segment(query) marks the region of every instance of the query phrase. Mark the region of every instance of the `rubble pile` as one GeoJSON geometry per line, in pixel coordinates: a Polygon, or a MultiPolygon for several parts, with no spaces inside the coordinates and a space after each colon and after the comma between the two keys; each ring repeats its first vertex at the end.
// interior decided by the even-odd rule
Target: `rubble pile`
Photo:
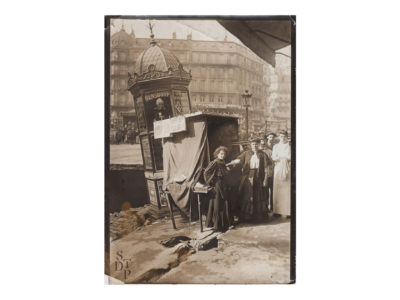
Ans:
{"type": "Polygon", "coordinates": [[[115,240],[122,237],[135,230],[145,225],[149,225],[160,217],[156,210],[149,205],[145,205],[144,207],[135,208],[131,208],[119,212],[111,213],[110,216],[110,236],[111,240],[115,240]]]}

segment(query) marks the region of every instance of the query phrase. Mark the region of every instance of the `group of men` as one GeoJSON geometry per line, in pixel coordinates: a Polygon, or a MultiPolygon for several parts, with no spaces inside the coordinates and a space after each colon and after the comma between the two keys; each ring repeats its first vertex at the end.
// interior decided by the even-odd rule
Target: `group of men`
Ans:
{"type": "Polygon", "coordinates": [[[113,144],[121,144],[123,143],[132,144],[136,143],[136,137],[138,133],[132,123],[128,122],[130,123],[123,125],[125,126],[112,126],[111,131],[110,143],[113,144]]]}

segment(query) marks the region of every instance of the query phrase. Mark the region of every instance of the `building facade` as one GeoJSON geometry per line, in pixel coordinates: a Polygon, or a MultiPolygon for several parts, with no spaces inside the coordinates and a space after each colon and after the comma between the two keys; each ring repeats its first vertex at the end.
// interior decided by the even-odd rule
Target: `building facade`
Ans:
{"type": "MultiPolygon", "coordinates": [[[[247,90],[252,94],[249,110],[249,131],[257,130],[265,126],[265,122],[270,116],[271,110],[268,106],[268,99],[270,95],[269,87],[271,83],[269,79],[273,69],[264,61],[247,48],[234,42],[222,41],[201,41],[193,40],[190,33],[186,39],[176,39],[176,34],[172,33],[171,39],[157,39],[157,43],[163,48],[167,49],[173,53],[183,65],[186,70],[190,70],[192,77],[192,81],[189,88],[192,102],[192,110],[213,111],[241,115],[240,123],[244,124],[244,111],[242,94],[247,90]]],[[[135,67],[138,56],[149,46],[150,38],[136,38],[132,27],[128,33],[123,26],[120,31],[113,34],[111,38],[111,67],[110,71],[111,81],[111,119],[119,118],[134,109],[133,99],[127,89],[128,72],[133,75],[136,71],[135,67]]],[[[243,133],[246,126],[240,126],[243,133]]]]}
{"type": "Polygon", "coordinates": [[[133,100],[127,88],[128,71],[134,69],[135,63],[136,62],[134,52],[133,50],[135,46],[135,37],[133,29],[129,35],[122,26],[122,29],[111,36],[110,55],[110,117],[112,121],[121,117],[121,113],[129,112],[133,110],[133,100]]]}
{"type": "Polygon", "coordinates": [[[291,58],[282,54],[276,54],[276,68],[270,68],[270,75],[269,77],[270,83],[268,107],[269,117],[267,121],[267,130],[276,131],[281,129],[290,131],[291,127],[290,119],[291,121],[291,58]]]}

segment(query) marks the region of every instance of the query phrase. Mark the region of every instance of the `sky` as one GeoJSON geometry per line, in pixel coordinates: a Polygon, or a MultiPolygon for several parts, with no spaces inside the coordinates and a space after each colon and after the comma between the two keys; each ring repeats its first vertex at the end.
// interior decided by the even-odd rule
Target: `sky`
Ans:
{"type": "MultiPolygon", "coordinates": [[[[228,41],[234,42],[244,46],[242,42],[228,31],[215,20],[151,20],[153,27],[153,32],[155,36],[155,39],[172,39],[172,32],[176,32],[176,39],[186,39],[188,34],[192,33],[192,40],[219,41],[223,41],[226,35],[228,41]]],[[[111,19],[111,34],[118,32],[123,25],[125,29],[129,34],[133,28],[136,37],[141,38],[150,38],[149,19],[111,19]]],[[[292,47],[288,46],[277,51],[290,55],[292,47]]]]}
{"type": "MultiPolygon", "coordinates": [[[[236,37],[229,32],[216,21],[214,20],[150,20],[154,26],[153,31],[156,39],[159,38],[172,38],[172,32],[176,32],[177,39],[186,39],[187,35],[192,33],[192,40],[220,41],[224,40],[225,35],[227,36],[227,40],[241,44],[243,44],[236,37]],[[206,35],[202,32],[208,33],[206,35]]],[[[126,31],[130,33],[132,27],[136,37],[143,38],[148,38],[150,35],[150,31],[148,27],[149,23],[149,19],[137,19],[133,20],[121,19],[112,19],[112,25],[111,34],[120,30],[122,25],[124,25],[126,31]]]]}

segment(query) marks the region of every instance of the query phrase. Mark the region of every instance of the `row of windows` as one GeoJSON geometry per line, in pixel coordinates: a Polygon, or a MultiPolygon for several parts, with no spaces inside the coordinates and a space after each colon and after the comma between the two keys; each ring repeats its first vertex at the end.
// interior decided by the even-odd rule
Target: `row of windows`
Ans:
{"type": "Polygon", "coordinates": [[[252,81],[261,82],[263,78],[262,77],[262,76],[252,73],[254,72],[249,72],[245,70],[241,69],[242,70],[238,71],[239,73],[239,77],[241,81],[252,81]]]}
{"type": "Polygon", "coordinates": [[[231,54],[215,53],[198,53],[194,52],[192,55],[192,63],[225,64],[236,64],[242,67],[252,70],[256,72],[261,73],[263,69],[263,65],[259,63],[253,61],[248,58],[244,57],[240,55],[231,54]]]}
{"type": "MultiPolygon", "coordinates": [[[[225,64],[235,64],[261,73],[264,66],[260,63],[255,61],[245,56],[247,55],[246,51],[241,54],[225,53],[224,54],[223,49],[218,49],[218,47],[215,47],[216,51],[220,51],[222,53],[214,52],[192,52],[192,62],[196,63],[225,64]]],[[[133,49],[131,48],[129,53],[124,51],[119,50],[111,52],[111,60],[125,60],[129,57],[130,59],[134,59],[147,47],[143,47],[142,43],[140,43],[133,49]]],[[[174,46],[178,44],[182,46],[186,45],[186,41],[179,42],[174,40],[173,44],[170,42],[164,45],[172,51],[178,58],[182,63],[185,63],[187,59],[187,52],[182,52],[182,48],[176,49],[174,46]]],[[[160,40],[159,44],[162,48],[163,46],[160,40]]],[[[147,42],[144,42],[144,45],[147,45],[147,42]]],[[[289,61],[290,64],[290,58],[289,61]]]]}
{"type": "Polygon", "coordinates": [[[194,95],[192,98],[192,100],[196,103],[217,103],[221,104],[223,103],[232,104],[232,99],[228,97],[219,95],[194,95]]]}
{"type": "Polygon", "coordinates": [[[242,90],[249,89],[249,92],[258,97],[262,95],[267,93],[267,89],[262,87],[261,85],[254,85],[250,87],[250,83],[241,83],[237,88],[235,81],[231,81],[213,80],[192,80],[190,87],[192,91],[211,91],[218,92],[216,91],[229,92],[234,92],[238,90],[242,90]]]}
{"type": "Polygon", "coordinates": [[[111,94],[110,97],[110,104],[113,105],[121,105],[121,106],[125,105],[125,106],[129,105],[133,105],[133,99],[131,95],[127,93],[122,93],[124,94],[111,94]]]}
{"type": "Polygon", "coordinates": [[[240,81],[244,81],[248,82],[251,81],[255,81],[261,83],[264,78],[260,75],[256,74],[252,72],[247,71],[243,69],[235,70],[233,68],[227,69],[223,68],[207,67],[194,67],[191,71],[193,78],[200,77],[223,79],[223,78],[228,79],[238,78],[240,81]]]}
{"type": "MultiPolygon", "coordinates": [[[[235,81],[227,80],[229,81],[215,80],[210,79],[206,80],[192,80],[191,85],[190,83],[191,90],[196,91],[213,91],[232,92],[237,90],[237,87],[235,85],[235,81]]],[[[111,79],[111,90],[122,90],[128,88],[127,81],[126,79],[111,79]]],[[[248,90],[255,96],[260,96],[263,91],[261,86],[254,85],[248,90]]],[[[240,89],[245,89],[250,85],[245,83],[240,84],[240,89]]],[[[271,84],[271,90],[278,90],[278,84],[271,84]]],[[[267,92],[264,88],[264,94],[267,92]]]]}
{"type": "Polygon", "coordinates": [[[259,86],[253,86],[252,88],[252,92],[253,94],[258,96],[261,95],[262,91],[261,92],[261,87],[259,86]]]}
{"type": "Polygon", "coordinates": [[[238,56],[237,62],[239,66],[249,69],[255,71],[253,72],[261,73],[263,68],[262,65],[262,64],[255,62],[247,58],[242,56],[238,56]]]}
{"type": "Polygon", "coordinates": [[[191,72],[193,77],[198,77],[219,78],[233,78],[234,74],[234,70],[232,69],[219,68],[211,67],[196,67],[191,70],[191,72]]]}
{"type": "Polygon", "coordinates": [[[235,90],[234,83],[234,81],[230,81],[214,80],[209,79],[207,80],[192,80],[190,86],[192,90],[201,91],[211,90],[212,91],[220,91],[229,92],[235,90]]]}
{"type": "Polygon", "coordinates": [[[127,81],[126,79],[112,79],[111,82],[111,87],[110,85],[111,90],[118,89],[126,89],[128,88],[127,81]]]}
{"type": "Polygon", "coordinates": [[[140,54],[141,53],[146,49],[144,48],[142,49],[132,49],[129,51],[112,51],[111,56],[111,61],[124,61],[128,59],[128,60],[132,61],[137,59],[140,54]]]}
{"type": "Polygon", "coordinates": [[[209,53],[204,52],[200,53],[194,52],[193,54],[192,52],[192,62],[195,63],[199,63],[220,64],[234,64],[236,61],[235,55],[231,54],[209,53]]]}
{"type": "Polygon", "coordinates": [[[114,60],[126,60],[128,56],[127,53],[118,51],[114,51],[113,53],[112,51],[111,57],[112,62],[114,60]]]}
{"type": "Polygon", "coordinates": [[[168,47],[166,48],[176,47],[185,48],[186,45],[187,47],[187,42],[183,40],[178,40],[170,41],[166,42],[158,40],[158,45],[161,47],[168,47]]]}
{"type": "Polygon", "coordinates": [[[111,64],[110,71],[111,75],[126,75],[127,77],[128,72],[132,72],[134,68],[133,65],[122,64],[118,65],[113,64],[112,66],[111,64]]]}
{"type": "MultiPolygon", "coordinates": [[[[192,61],[195,63],[214,63],[227,64],[231,63],[235,64],[237,59],[237,65],[239,65],[252,71],[240,70],[242,78],[248,76],[253,80],[261,81],[262,77],[253,73],[262,73],[263,66],[259,63],[254,62],[244,57],[240,56],[236,59],[236,55],[230,54],[204,53],[192,53],[192,61]]],[[[225,69],[200,67],[201,68],[193,68],[192,72],[194,76],[196,73],[202,76],[210,75],[208,77],[233,77],[233,69],[229,69],[228,73],[225,69]]],[[[129,55],[129,61],[133,62],[142,51],[142,49],[133,51],[128,54],[127,52],[115,51],[111,52],[111,61],[126,61],[129,55]]],[[[187,53],[181,52],[173,52],[181,63],[185,64],[187,61],[187,53]]]]}

